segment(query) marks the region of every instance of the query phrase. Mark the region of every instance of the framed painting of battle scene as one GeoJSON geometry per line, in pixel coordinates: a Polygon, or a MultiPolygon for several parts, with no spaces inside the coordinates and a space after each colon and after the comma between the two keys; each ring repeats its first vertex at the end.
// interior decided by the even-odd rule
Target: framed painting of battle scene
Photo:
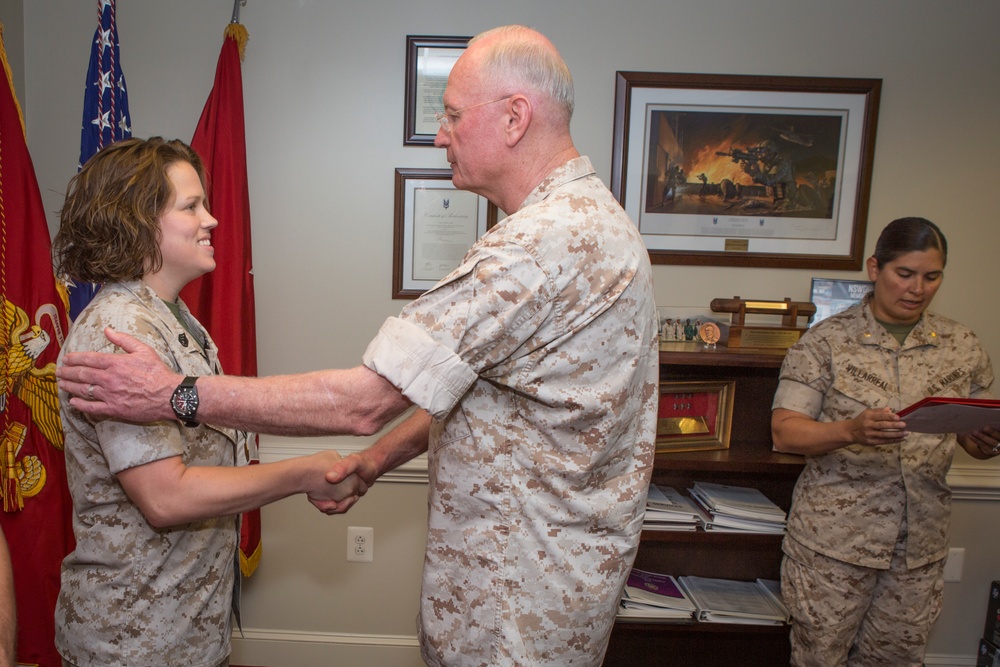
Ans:
{"type": "Polygon", "coordinates": [[[859,270],[862,264],[881,80],[834,78],[685,74],[617,71],[611,189],[641,232],[653,263],[838,270],[859,270]]]}

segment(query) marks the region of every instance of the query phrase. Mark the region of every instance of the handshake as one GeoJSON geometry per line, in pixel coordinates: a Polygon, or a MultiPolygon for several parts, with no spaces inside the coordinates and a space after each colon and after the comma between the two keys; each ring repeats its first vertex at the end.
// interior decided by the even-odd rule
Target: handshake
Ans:
{"type": "Polygon", "coordinates": [[[377,472],[372,461],[362,453],[354,453],[345,458],[332,449],[303,457],[303,462],[307,463],[309,468],[305,493],[309,501],[319,510],[329,515],[345,513],[366,493],[377,477],[377,472]]]}

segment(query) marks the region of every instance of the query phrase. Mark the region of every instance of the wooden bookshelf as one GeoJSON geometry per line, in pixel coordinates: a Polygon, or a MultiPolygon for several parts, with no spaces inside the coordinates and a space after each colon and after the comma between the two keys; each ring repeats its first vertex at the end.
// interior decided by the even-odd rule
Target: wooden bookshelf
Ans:
{"type": "MultiPolygon", "coordinates": [[[[794,486],[803,465],[803,457],[773,452],[770,431],[771,406],[785,350],[709,348],[693,343],[663,343],[660,352],[661,381],[731,381],[735,382],[731,440],[728,450],[660,453],[655,457],[653,483],[668,485],[685,492],[695,480],[756,487],[787,512],[794,486]]],[[[650,622],[629,618],[616,621],[604,666],[696,665],[702,667],[738,664],[789,665],[788,627],[686,622],[650,622]]],[[[635,564],[637,568],[671,574],[750,580],[759,578],[779,579],[782,535],[715,533],[700,531],[643,531],[635,564]]]]}

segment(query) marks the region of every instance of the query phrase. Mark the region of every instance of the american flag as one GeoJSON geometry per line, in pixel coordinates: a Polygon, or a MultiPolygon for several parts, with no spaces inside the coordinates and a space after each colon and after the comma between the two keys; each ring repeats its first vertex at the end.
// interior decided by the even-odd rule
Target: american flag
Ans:
{"type": "Polygon", "coordinates": [[[119,41],[115,10],[115,0],[98,0],[99,23],[94,35],[86,83],[81,140],[80,167],[104,146],[119,140],[131,137],[131,130],[125,79],[121,65],[119,41]]]}
{"type": "MultiPolygon", "coordinates": [[[[119,41],[115,10],[115,0],[98,0],[99,23],[94,35],[85,88],[79,168],[103,147],[119,140],[131,137],[131,118],[129,113],[125,79],[121,65],[119,41]]],[[[99,286],[93,284],[79,284],[70,287],[70,315],[73,320],[89,302],[99,286]]]]}

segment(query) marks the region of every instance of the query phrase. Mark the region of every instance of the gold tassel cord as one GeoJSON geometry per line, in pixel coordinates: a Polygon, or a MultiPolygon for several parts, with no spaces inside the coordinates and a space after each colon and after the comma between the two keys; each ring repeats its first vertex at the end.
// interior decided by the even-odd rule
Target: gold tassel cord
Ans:
{"type": "Polygon", "coordinates": [[[4,458],[0,479],[2,483],[0,490],[3,496],[3,508],[5,512],[15,512],[23,509],[23,498],[20,486],[16,455],[26,436],[26,430],[23,425],[15,422],[10,424],[3,434],[2,447],[4,458]]]}
{"type": "MultiPolygon", "coordinates": [[[[13,512],[24,508],[17,476],[15,440],[23,439],[23,426],[9,421],[9,411],[4,409],[4,426],[3,439],[1,445],[4,459],[0,464],[0,495],[2,495],[4,512],[13,512]]],[[[3,167],[2,137],[0,137],[0,293],[1,303],[6,303],[6,269],[7,233],[3,191],[3,167]]],[[[3,43],[3,24],[0,22],[0,58],[9,83],[24,131],[24,121],[13,90],[13,79],[3,43]]],[[[11,372],[9,366],[9,347],[3,353],[2,369],[3,395],[0,399],[6,407],[11,387],[11,372]]],[[[7,320],[7,308],[0,308],[0,320],[2,320],[2,331],[9,331],[13,323],[7,320]]]]}

